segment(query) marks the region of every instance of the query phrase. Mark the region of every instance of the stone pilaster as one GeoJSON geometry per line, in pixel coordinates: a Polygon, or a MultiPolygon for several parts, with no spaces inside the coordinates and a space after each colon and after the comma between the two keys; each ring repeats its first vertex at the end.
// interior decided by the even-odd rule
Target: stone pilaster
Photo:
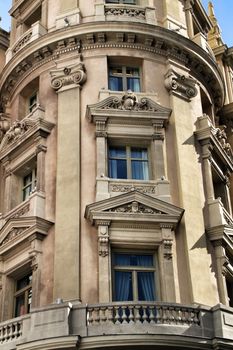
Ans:
{"type": "Polygon", "coordinates": [[[51,71],[51,86],[57,91],[58,97],[58,119],[57,142],[57,162],[56,207],[55,244],[54,286],[54,299],[60,298],[65,299],[80,299],[80,196],[80,129],[80,121],[81,117],[80,110],[80,95],[81,87],[86,79],[85,66],[80,62],[75,65],[65,66],[63,61],[60,68],[51,71]],[[67,274],[67,266],[69,266],[69,274],[67,274]]]}
{"type": "Polygon", "coordinates": [[[104,221],[97,221],[96,223],[98,227],[98,240],[99,262],[99,302],[110,302],[111,298],[110,297],[110,289],[111,289],[109,276],[111,275],[110,270],[110,252],[109,233],[109,229],[110,221],[106,220],[104,221]]]}

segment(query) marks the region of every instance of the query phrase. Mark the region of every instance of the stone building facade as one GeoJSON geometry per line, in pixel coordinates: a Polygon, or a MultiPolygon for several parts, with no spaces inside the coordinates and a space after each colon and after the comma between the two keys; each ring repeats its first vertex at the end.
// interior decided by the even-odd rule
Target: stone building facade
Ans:
{"type": "Polygon", "coordinates": [[[232,151],[233,85],[233,51],[224,44],[211,2],[208,15],[199,0],[14,0],[9,11],[12,18],[11,33],[0,30],[0,287],[0,349],[170,349],[233,349],[233,248],[232,189],[233,155],[232,151]]]}

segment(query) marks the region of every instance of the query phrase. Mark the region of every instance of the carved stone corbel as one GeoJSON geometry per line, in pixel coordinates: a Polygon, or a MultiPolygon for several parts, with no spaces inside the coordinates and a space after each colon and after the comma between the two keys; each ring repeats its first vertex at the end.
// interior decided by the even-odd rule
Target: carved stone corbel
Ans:
{"type": "Polygon", "coordinates": [[[109,229],[110,221],[102,221],[98,223],[98,246],[99,256],[104,257],[108,256],[109,254],[109,229]]]}
{"type": "Polygon", "coordinates": [[[190,102],[191,98],[194,98],[197,94],[197,88],[195,87],[196,81],[192,78],[184,76],[186,75],[181,75],[176,72],[172,69],[169,69],[165,76],[165,86],[169,92],[169,93],[184,99],[185,100],[189,102],[190,102]]]}
{"type": "Polygon", "coordinates": [[[80,62],[79,64],[65,67],[66,68],[59,68],[55,70],[50,71],[51,79],[51,87],[57,91],[58,91],[62,88],[68,86],[72,87],[72,85],[79,86],[83,85],[85,83],[86,79],[86,72],[84,64],[80,62]]]}
{"type": "Polygon", "coordinates": [[[164,259],[169,260],[173,259],[172,258],[172,240],[170,239],[165,240],[163,242],[163,246],[164,250],[163,251],[164,259]]]}
{"type": "Polygon", "coordinates": [[[96,137],[107,137],[106,127],[107,117],[99,117],[95,119],[96,127],[96,134],[95,132],[96,137]]]}

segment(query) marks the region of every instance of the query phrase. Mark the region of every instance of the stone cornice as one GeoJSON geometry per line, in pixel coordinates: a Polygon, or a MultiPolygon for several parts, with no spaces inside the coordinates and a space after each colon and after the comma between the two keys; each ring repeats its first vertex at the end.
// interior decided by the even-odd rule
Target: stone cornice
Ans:
{"type": "Polygon", "coordinates": [[[24,50],[15,54],[15,55],[4,68],[0,85],[0,89],[4,91],[3,96],[4,104],[10,99],[20,82],[34,70],[39,66],[53,60],[60,55],[79,50],[84,54],[86,50],[117,48],[141,50],[165,57],[173,58],[179,61],[190,69],[190,74],[200,81],[205,85],[218,107],[222,106],[225,96],[224,83],[220,72],[215,62],[202,48],[190,40],[174,32],[164,28],[147,24],[121,22],[124,28],[124,32],[119,33],[119,23],[112,22],[108,21],[109,22],[87,23],[56,31],[47,34],[25,46],[24,50]],[[132,42],[132,33],[136,34],[132,42]],[[92,38],[90,42],[90,34],[92,34],[92,38]]]}

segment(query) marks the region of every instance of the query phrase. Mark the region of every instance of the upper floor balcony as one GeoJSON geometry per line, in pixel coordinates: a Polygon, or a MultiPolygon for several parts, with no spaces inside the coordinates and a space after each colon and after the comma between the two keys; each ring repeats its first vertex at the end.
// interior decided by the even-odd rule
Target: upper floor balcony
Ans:
{"type": "Polygon", "coordinates": [[[39,344],[44,348],[70,348],[80,347],[102,349],[103,345],[113,348],[120,345],[124,347],[140,344],[143,348],[149,345],[161,344],[170,347],[171,343],[184,346],[190,349],[194,348],[193,338],[196,344],[205,342],[205,347],[210,350],[214,343],[232,344],[233,336],[233,309],[217,305],[213,308],[196,305],[187,306],[173,303],[153,302],[136,303],[130,302],[118,302],[105,304],[85,305],[77,302],[71,303],[63,303],[59,299],[57,304],[32,310],[29,314],[4,322],[0,324],[0,341],[2,350],[15,349],[23,349],[26,342],[29,349],[37,349],[39,344]]]}
{"type": "Polygon", "coordinates": [[[9,48],[6,53],[6,63],[9,62],[12,57],[27,45],[47,33],[47,31],[40,21],[36,21],[38,22],[33,23],[29,29],[20,36],[18,40],[14,43],[14,45],[9,48]]]}

